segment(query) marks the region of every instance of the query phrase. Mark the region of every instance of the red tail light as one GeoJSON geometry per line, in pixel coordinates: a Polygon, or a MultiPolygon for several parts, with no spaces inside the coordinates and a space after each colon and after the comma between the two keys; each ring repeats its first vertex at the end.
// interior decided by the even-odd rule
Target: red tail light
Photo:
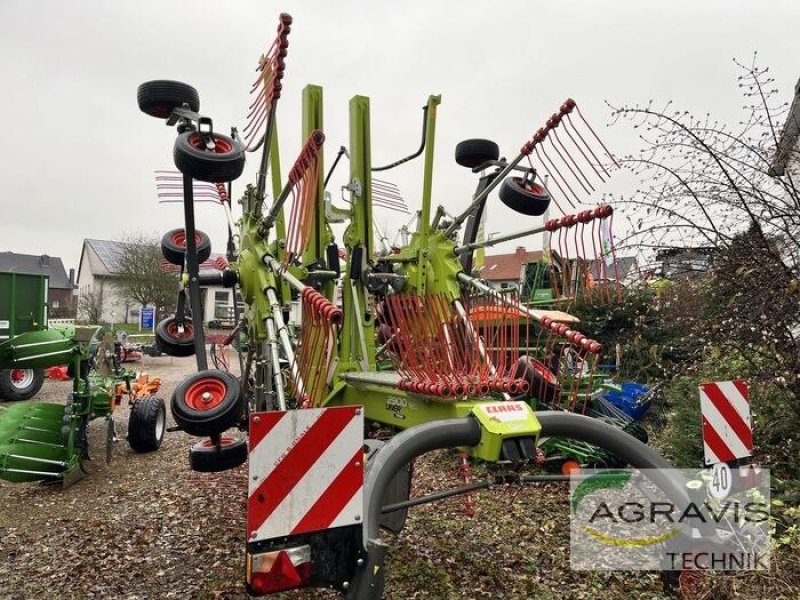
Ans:
{"type": "Polygon", "coordinates": [[[248,554],[248,582],[250,590],[257,594],[267,594],[302,587],[308,584],[311,576],[311,552],[309,544],[298,547],[256,554],[248,554]]]}

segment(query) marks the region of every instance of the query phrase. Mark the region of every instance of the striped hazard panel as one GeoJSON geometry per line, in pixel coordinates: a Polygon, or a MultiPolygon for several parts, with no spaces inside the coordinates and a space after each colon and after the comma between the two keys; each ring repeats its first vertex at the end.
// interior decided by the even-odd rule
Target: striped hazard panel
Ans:
{"type": "Polygon", "coordinates": [[[707,465],[748,457],[752,455],[753,441],[748,389],[745,381],[741,380],[700,384],[700,394],[704,447],[704,458],[707,465]]]}
{"type": "Polygon", "coordinates": [[[347,407],[307,409],[278,412],[254,413],[250,415],[249,486],[247,521],[248,541],[253,542],[360,523],[363,512],[363,417],[361,407],[347,407]]]}

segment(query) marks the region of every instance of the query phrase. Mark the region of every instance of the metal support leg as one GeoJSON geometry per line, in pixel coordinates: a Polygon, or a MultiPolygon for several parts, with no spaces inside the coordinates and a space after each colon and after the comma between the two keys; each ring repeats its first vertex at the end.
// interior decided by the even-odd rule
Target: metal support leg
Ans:
{"type": "Polygon", "coordinates": [[[198,371],[208,370],[205,348],[205,341],[203,329],[204,322],[199,283],[199,268],[195,238],[195,227],[192,178],[184,174],[183,179],[185,226],[186,236],[186,259],[189,282],[189,298],[192,310],[192,322],[193,326],[195,354],[198,371]]]}
{"type": "Polygon", "coordinates": [[[290,366],[292,376],[297,384],[297,393],[298,399],[306,389],[300,375],[294,352],[283,317],[282,308],[278,300],[274,289],[270,288],[266,290],[267,298],[271,306],[272,312],[272,317],[274,320],[280,342],[290,366]]]}
{"type": "Polygon", "coordinates": [[[274,381],[274,390],[277,401],[279,410],[283,411],[287,410],[279,359],[279,355],[275,321],[271,318],[266,318],[266,326],[272,366],[272,373],[274,381]]]}

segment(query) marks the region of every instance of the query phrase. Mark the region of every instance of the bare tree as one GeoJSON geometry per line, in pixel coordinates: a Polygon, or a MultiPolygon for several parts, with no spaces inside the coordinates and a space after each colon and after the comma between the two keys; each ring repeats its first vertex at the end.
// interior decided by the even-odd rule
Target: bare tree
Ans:
{"type": "Polygon", "coordinates": [[[101,323],[104,309],[104,296],[102,287],[96,287],[86,286],[80,290],[77,309],[78,316],[85,319],[92,324],[97,324],[101,323]]]}
{"type": "Polygon", "coordinates": [[[613,107],[615,118],[629,120],[639,130],[646,148],[637,156],[628,156],[621,162],[639,175],[644,186],[630,197],[619,200],[634,223],[634,230],[624,243],[640,250],[700,246],[726,250],[746,230],[757,251],[753,258],[778,264],[795,277],[800,273],[800,195],[790,174],[782,179],[771,176],[770,169],[779,139],[780,124],[785,120],[788,104],[777,99],[778,92],[767,70],[756,67],[755,60],[749,67],[735,60],[742,73],[737,79],[744,98],[744,118],[736,128],[712,119],[710,113],[700,119],[686,111],[676,111],[668,101],[660,110],[654,104],[613,107]]]}
{"type": "Polygon", "coordinates": [[[767,70],[757,67],[754,60],[750,66],[734,60],[741,72],[738,81],[744,100],[744,119],[735,127],[714,120],[709,114],[701,118],[673,109],[670,102],[657,109],[654,104],[614,107],[615,120],[631,122],[646,146],[639,155],[625,157],[621,162],[640,176],[643,185],[632,196],[616,199],[616,203],[631,220],[634,229],[621,246],[636,247],[645,257],[663,249],[704,249],[711,258],[708,277],[696,288],[704,300],[695,314],[677,314],[688,334],[683,342],[694,347],[698,356],[714,349],[737,353],[773,383],[778,383],[793,393],[800,411],[800,354],[796,337],[800,324],[800,295],[798,291],[800,271],[800,197],[790,172],[783,178],[775,178],[770,170],[779,141],[780,125],[786,120],[787,104],[777,100],[778,91],[767,70]]]}
{"type": "Polygon", "coordinates": [[[175,303],[178,277],[174,271],[162,269],[163,260],[160,248],[160,240],[156,235],[136,234],[128,237],[119,244],[119,249],[116,259],[116,269],[119,276],[120,291],[128,298],[144,306],[153,305],[160,311],[170,310],[175,303]]]}

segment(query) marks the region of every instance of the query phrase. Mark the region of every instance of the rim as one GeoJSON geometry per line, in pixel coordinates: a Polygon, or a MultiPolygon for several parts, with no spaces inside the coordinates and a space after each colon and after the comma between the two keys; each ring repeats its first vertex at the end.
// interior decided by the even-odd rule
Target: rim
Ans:
{"type": "Polygon", "coordinates": [[[233,148],[231,144],[228,141],[213,134],[212,135],[215,146],[214,151],[209,151],[202,142],[202,136],[196,133],[194,135],[190,136],[188,140],[191,146],[200,151],[218,153],[218,154],[231,152],[233,148]]]}
{"type": "Polygon", "coordinates": [[[155,435],[157,440],[161,440],[163,437],[165,429],[165,410],[162,406],[158,412],[155,427],[155,435]]]}
{"type": "Polygon", "coordinates": [[[527,183],[523,178],[519,177],[515,177],[514,180],[519,186],[528,191],[534,194],[538,195],[542,195],[546,194],[546,190],[543,186],[535,182],[527,183]]]}
{"type": "Polygon", "coordinates": [[[558,382],[558,381],[554,374],[543,364],[537,360],[534,359],[533,366],[536,372],[538,372],[546,382],[550,384],[554,384],[558,382]]]}
{"type": "Polygon", "coordinates": [[[580,473],[581,468],[579,462],[568,460],[563,463],[561,467],[561,471],[563,475],[569,475],[573,473],[580,473]]]}
{"type": "MultiPolygon", "coordinates": [[[[185,230],[180,230],[171,235],[170,241],[177,247],[185,249],[186,247],[186,234],[185,230]]],[[[195,239],[195,247],[199,246],[201,241],[201,236],[196,232],[194,237],[195,239]]]]}
{"type": "Polygon", "coordinates": [[[224,399],[227,391],[227,387],[225,383],[217,378],[209,377],[204,377],[192,383],[187,389],[184,396],[184,400],[187,406],[192,409],[198,411],[208,411],[213,409],[220,405],[224,399]]]}
{"type": "MultiPolygon", "coordinates": [[[[221,437],[219,444],[221,446],[229,446],[233,444],[236,440],[235,438],[227,437],[221,437]]],[[[210,439],[209,439],[202,442],[202,448],[215,448],[216,444],[210,439]]]]}
{"type": "Polygon", "coordinates": [[[169,336],[175,339],[181,340],[191,338],[193,337],[193,329],[192,324],[187,321],[184,321],[184,329],[183,333],[179,332],[177,323],[173,320],[165,327],[166,331],[169,336]]]}
{"type": "Polygon", "coordinates": [[[34,371],[31,369],[12,369],[10,373],[10,382],[13,387],[19,390],[26,389],[32,385],[34,378],[34,371]]]}

